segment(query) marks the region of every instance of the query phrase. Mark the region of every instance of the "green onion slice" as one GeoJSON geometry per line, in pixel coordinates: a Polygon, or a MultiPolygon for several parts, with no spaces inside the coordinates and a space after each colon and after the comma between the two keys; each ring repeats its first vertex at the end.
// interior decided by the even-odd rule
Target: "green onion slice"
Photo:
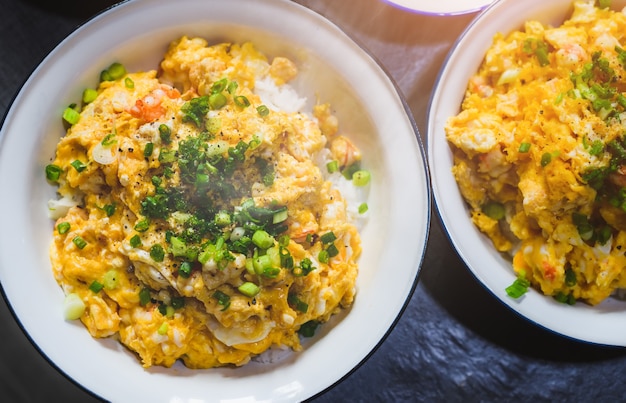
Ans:
{"type": "Polygon", "coordinates": [[[80,118],[80,113],[72,107],[67,107],[64,111],[62,116],[65,121],[71,125],[77,124],[80,118]]]}
{"type": "Polygon", "coordinates": [[[355,172],[354,172],[352,176],[352,180],[354,184],[355,185],[361,187],[368,185],[371,179],[371,175],[369,171],[365,170],[359,170],[355,172]]]}
{"type": "Polygon", "coordinates": [[[65,234],[69,231],[71,226],[69,222],[62,222],[57,225],[57,230],[59,233],[60,234],[65,234]]]}
{"type": "Polygon", "coordinates": [[[369,208],[367,203],[363,202],[365,203],[361,203],[358,207],[358,212],[359,214],[363,214],[367,212],[369,208]]]}
{"type": "Polygon", "coordinates": [[[82,97],[82,101],[86,104],[93,102],[97,97],[98,93],[97,90],[90,88],[85,88],[83,92],[82,97]]]}
{"type": "Polygon", "coordinates": [[[495,201],[489,201],[481,206],[481,211],[486,215],[491,218],[495,220],[502,220],[505,216],[505,208],[503,204],[495,201]]]}
{"type": "Polygon", "coordinates": [[[270,111],[269,112],[269,108],[265,105],[261,105],[256,108],[258,113],[261,117],[264,117],[268,115],[270,111]]]}
{"type": "Polygon", "coordinates": [[[74,160],[71,164],[77,172],[81,172],[85,170],[87,166],[86,165],[86,164],[79,160],[74,160]]]}
{"type": "Polygon", "coordinates": [[[65,319],[70,320],[74,320],[78,319],[82,316],[85,311],[86,307],[84,303],[78,294],[74,293],[70,293],[65,297],[63,305],[64,315],[65,319]]]}
{"type": "Polygon", "coordinates": [[[249,106],[250,106],[250,102],[247,98],[247,97],[241,95],[239,96],[235,96],[233,99],[234,102],[238,107],[245,108],[249,106]]]}
{"type": "Polygon", "coordinates": [[[101,291],[104,287],[104,285],[98,281],[96,280],[95,280],[90,284],[89,288],[92,292],[97,293],[101,291]]]}
{"type": "Polygon", "coordinates": [[[522,142],[519,147],[519,150],[517,150],[521,153],[526,153],[530,150],[531,144],[532,143],[526,142],[522,142]]]}
{"type": "Polygon", "coordinates": [[[260,291],[260,287],[257,285],[251,282],[246,282],[244,283],[238,287],[238,290],[243,294],[251,298],[257,295],[260,291]]]}
{"type": "Polygon", "coordinates": [[[75,245],[77,247],[80,249],[84,249],[86,247],[87,243],[82,237],[78,236],[76,236],[76,237],[72,239],[72,241],[75,245]]]}
{"type": "Polygon", "coordinates": [[[63,169],[58,166],[53,164],[50,164],[45,167],[45,172],[47,180],[51,181],[52,182],[57,182],[60,178],[61,173],[64,172],[61,170],[63,169]]]}

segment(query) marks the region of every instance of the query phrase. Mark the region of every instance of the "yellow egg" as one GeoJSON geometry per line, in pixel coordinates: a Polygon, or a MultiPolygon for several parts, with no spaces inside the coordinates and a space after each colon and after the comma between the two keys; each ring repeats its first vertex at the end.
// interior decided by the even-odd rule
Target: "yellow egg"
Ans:
{"type": "Polygon", "coordinates": [[[339,188],[354,185],[339,172],[330,174],[325,167],[331,156],[358,165],[361,154],[348,138],[342,136],[344,155],[328,148],[342,128],[326,103],[310,111],[302,109],[306,103],[288,83],[298,75],[297,65],[286,57],[267,58],[250,43],[209,45],[204,39],[183,37],[172,42],[158,70],[128,74],[100,84],[97,99],[82,107],[80,117],[58,144],[54,164],[63,169],[58,188],[60,200],[51,202],[57,222],[50,254],[55,278],[66,292],[78,295],[86,306],[80,318],[93,337],[115,337],[137,355],[143,366],[170,366],[179,360],[192,369],[244,364],[273,346],[301,350],[299,330],[308,333],[354,301],[357,261],[361,251],[359,231],[350,220],[347,205],[366,201],[345,199],[339,188]]]}
{"type": "Polygon", "coordinates": [[[563,302],[581,300],[593,305],[598,304],[624,286],[624,238],[626,233],[626,158],[623,121],[626,117],[626,93],[620,79],[625,75],[626,52],[621,48],[626,30],[626,14],[594,7],[593,2],[576,1],[570,18],[560,26],[548,26],[535,21],[526,22],[522,30],[496,35],[479,69],[469,82],[460,112],[446,122],[446,135],[454,156],[453,174],[470,209],[473,223],[492,240],[496,249],[511,254],[514,271],[524,277],[538,290],[563,302]],[[497,205],[501,214],[493,217],[486,207],[497,205]]]}

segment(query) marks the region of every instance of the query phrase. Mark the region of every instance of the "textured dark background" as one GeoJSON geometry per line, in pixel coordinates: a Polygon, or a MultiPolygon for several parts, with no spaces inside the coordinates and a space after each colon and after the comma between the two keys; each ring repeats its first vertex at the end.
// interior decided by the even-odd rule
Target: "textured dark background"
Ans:
{"type": "MultiPolygon", "coordinates": [[[[314,400],[318,402],[379,402],[428,401],[463,402],[564,402],[617,401],[626,400],[626,385],[622,379],[626,374],[626,350],[579,343],[553,334],[522,319],[502,305],[476,281],[451,248],[435,214],[433,214],[431,234],[418,285],[397,325],[385,341],[366,362],[336,386],[314,400]]],[[[408,101],[420,130],[424,136],[428,99],[439,68],[455,39],[475,15],[448,17],[429,17],[399,10],[381,1],[298,0],[303,4],[326,16],[367,47],[395,79],[408,101]]],[[[68,0],[50,1],[0,0],[0,115],[4,115],[17,91],[38,63],[68,34],[95,13],[114,2],[110,1],[68,0]]],[[[60,374],[30,343],[2,299],[0,306],[0,402],[97,401],[94,397],[60,374]]]]}

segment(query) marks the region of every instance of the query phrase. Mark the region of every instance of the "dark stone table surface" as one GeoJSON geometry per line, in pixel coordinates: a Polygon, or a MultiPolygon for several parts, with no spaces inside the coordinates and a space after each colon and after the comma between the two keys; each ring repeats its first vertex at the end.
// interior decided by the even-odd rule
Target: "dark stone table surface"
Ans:
{"type": "MultiPolygon", "coordinates": [[[[479,284],[456,254],[440,225],[437,215],[433,211],[430,237],[418,284],[402,316],[385,341],[367,361],[340,383],[314,400],[318,402],[408,402],[417,401],[440,402],[581,402],[626,400],[626,384],[621,378],[626,375],[626,350],[577,342],[554,334],[527,321],[508,309],[479,284]]],[[[409,104],[423,137],[429,96],[444,58],[454,41],[476,14],[447,17],[426,16],[399,10],[380,0],[297,0],[332,20],[371,51],[397,82],[409,104]]],[[[36,65],[68,34],[90,17],[113,2],[105,0],[63,0],[38,2],[31,0],[0,0],[0,116],[4,116],[13,98],[36,65]]],[[[3,299],[0,303],[0,402],[90,402],[99,400],[62,375],[30,344],[3,299]]]]}

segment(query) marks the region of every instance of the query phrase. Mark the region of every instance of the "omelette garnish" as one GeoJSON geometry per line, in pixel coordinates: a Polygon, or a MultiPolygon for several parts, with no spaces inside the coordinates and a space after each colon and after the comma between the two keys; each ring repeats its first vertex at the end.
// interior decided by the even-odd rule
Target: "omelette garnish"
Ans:
{"type": "Polygon", "coordinates": [[[303,112],[304,102],[288,83],[298,75],[297,65],[286,57],[267,58],[250,43],[209,45],[205,39],[183,37],[171,43],[157,71],[129,73],[118,62],[103,71],[97,90],[85,90],[82,106],[71,105],[63,116],[70,123],[66,135],[59,140],[54,160],[45,168],[48,179],[58,186],[59,198],[48,203],[52,216],[56,221],[50,255],[54,275],[67,297],[67,318],[80,319],[93,337],[113,337],[138,355],[143,366],[171,366],[178,361],[190,368],[208,368],[228,365],[241,366],[270,348],[302,350],[300,337],[313,335],[317,327],[354,301],[361,243],[358,224],[365,214],[365,200],[348,200],[340,190],[350,186],[366,190],[370,173],[360,168],[361,156],[357,147],[339,129],[339,123],[328,104],[316,104],[310,113],[303,112]]]}
{"type": "Polygon", "coordinates": [[[478,71],[470,80],[459,114],[450,118],[446,124],[446,135],[454,156],[453,173],[469,209],[473,223],[490,238],[497,250],[512,257],[512,265],[519,279],[507,290],[512,297],[520,297],[529,285],[561,302],[572,304],[579,300],[595,306],[626,286],[626,83],[626,16],[623,11],[612,11],[605,2],[577,1],[573,3],[573,14],[559,26],[549,26],[536,21],[527,21],[522,29],[505,35],[497,33],[478,71]]]}

